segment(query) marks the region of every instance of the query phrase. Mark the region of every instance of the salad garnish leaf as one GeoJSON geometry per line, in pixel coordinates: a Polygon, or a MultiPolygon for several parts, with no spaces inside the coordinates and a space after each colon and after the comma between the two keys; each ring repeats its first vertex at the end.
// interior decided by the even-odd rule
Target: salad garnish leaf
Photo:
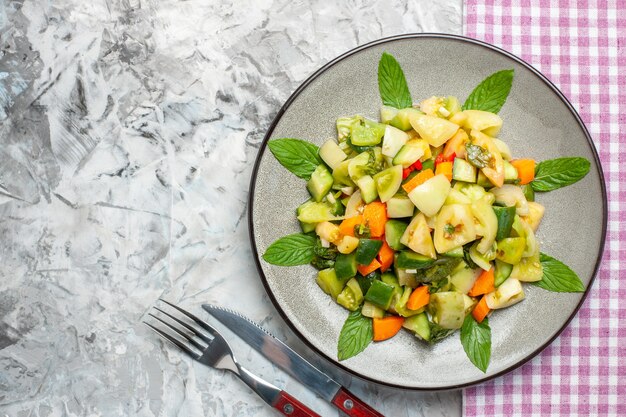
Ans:
{"type": "Polygon", "coordinates": [[[341,361],[354,356],[363,351],[369,344],[372,340],[373,336],[372,319],[362,315],[360,310],[350,312],[341,330],[338,343],[338,359],[341,361]]]}
{"type": "Polygon", "coordinates": [[[466,353],[471,362],[481,371],[486,372],[490,360],[491,350],[491,330],[488,323],[488,318],[485,318],[480,324],[475,320],[472,314],[468,314],[465,319],[461,328],[461,342],[466,353]]]}
{"type": "Polygon", "coordinates": [[[429,342],[432,345],[446,338],[456,332],[456,329],[446,329],[433,322],[429,322],[429,325],[431,333],[430,337],[429,342]]]}
{"type": "Polygon", "coordinates": [[[319,149],[316,145],[299,139],[289,138],[270,140],[268,143],[270,150],[279,162],[282,165],[297,176],[306,180],[310,179],[312,173],[322,162],[318,155],[319,149]]]}
{"type": "Polygon", "coordinates": [[[491,166],[493,157],[489,151],[483,147],[474,144],[469,141],[466,145],[467,160],[473,165],[478,168],[483,168],[491,166]]]}
{"type": "Polygon", "coordinates": [[[282,237],[270,245],[262,256],[265,261],[271,264],[281,266],[292,266],[308,264],[315,258],[315,250],[316,238],[310,235],[300,233],[296,233],[282,237]]]}
{"type": "Polygon", "coordinates": [[[379,62],[378,71],[378,79],[379,89],[383,104],[400,109],[406,108],[412,106],[412,101],[404,73],[400,65],[392,55],[384,52],[379,62]]]}
{"type": "Polygon", "coordinates": [[[509,94],[513,80],[514,70],[503,70],[493,73],[481,82],[472,92],[466,100],[462,107],[465,110],[473,109],[486,111],[494,113],[498,113],[501,108],[504,104],[509,94]]]}
{"type": "Polygon", "coordinates": [[[543,270],[543,278],[539,281],[533,282],[533,284],[544,289],[555,292],[584,292],[585,288],[582,282],[575,272],[562,262],[543,253],[540,253],[540,260],[543,270]]]}
{"type": "Polygon", "coordinates": [[[338,251],[336,247],[330,247],[326,248],[322,246],[320,238],[317,238],[316,243],[314,247],[314,257],[311,263],[315,268],[319,270],[334,267],[338,251]]]}
{"type": "Polygon", "coordinates": [[[531,184],[534,191],[550,191],[570,185],[585,177],[590,168],[590,162],[586,159],[582,157],[565,157],[542,161],[537,165],[535,171],[535,177],[531,184]]]}

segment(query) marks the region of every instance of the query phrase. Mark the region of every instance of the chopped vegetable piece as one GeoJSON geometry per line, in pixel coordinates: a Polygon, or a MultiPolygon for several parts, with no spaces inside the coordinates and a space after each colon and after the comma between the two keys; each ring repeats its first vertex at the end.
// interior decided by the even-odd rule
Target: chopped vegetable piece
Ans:
{"type": "Polygon", "coordinates": [[[503,207],[493,206],[492,208],[496,216],[498,224],[497,232],[496,236],[496,240],[500,241],[501,240],[509,237],[515,216],[516,211],[515,207],[503,207]]]}
{"type": "Polygon", "coordinates": [[[428,305],[430,298],[430,294],[427,285],[422,285],[414,290],[411,294],[407,303],[407,308],[411,310],[417,310],[427,305],[428,305]]]}
{"type": "Polygon", "coordinates": [[[369,265],[376,257],[379,251],[383,244],[383,241],[374,239],[360,239],[359,244],[356,250],[356,260],[359,265],[369,265]]]}
{"type": "Polygon", "coordinates": [[[447,141],[443,151],[442,152],[443,157],[449,160],[453,160],[453,155],[459,158],[465,158],[465,144],[469,139],[467,134],[464,129],[459,129],[456,133],[451,139],[447,141]]]}
{"type": "MultiPolygon", "coordinates": [[[[334,268],[336,272],[337,277],[341,279],[346,278],[350,278],[355,276],[357,271],[357,265],[356,256],[355,252],[348,254],[339,254],[336,259],[334,268]]],[[[361,275],[367,275],[366,273],[361,275]]]]}
{"type": "Polygon", "coordinates": [[[496,258],[504,262],[511,264],[515,264],[519,263],[523,255],[526,245],[526,239],[522,237],[512,237],[510,238],[506,238],[498,241],[497,246],[496,258]]]}
{"type": "Polygon", "coordinates": [[[337,303],[341,305],[347,309],[351,311],[357,311],[363,301],[363,295],[362,291],[358,282],[355,278],[351,278],[347,283],[343,290],[337,297],[337,303]]]}
{"type": "Polygon", "coordinates": [[[357,268],[358,272],[362,275],[366,275],[380,268],[381,264],[375,259],[373,259],[371,263],[368,265],[358,265],[357,268]]]}
{"type": "Polygon", "coordinates": [[[366,205],[363,211],[363,219],[365,223],[369,228],[372,237],[379,237],[383,236],[385,229],[385,225],[387,221],[387,214],[386,205],[381,202],[373,202],[366,205]]]}
{"type": "Polygon", "coordinates": [[[402,327],[405,319],[403,317],[393,316],[382,318],[373,318],[373,341],[381,341],[386,340],[396,335],[402,327]]]}
{"type": "Polygon", "coordinates": [[[534,179],[535,173],[535,168],[536,164],[533,159],[519,159],[509,162],[517,169],[519,180],[520,180],[519,184],[522,185],[528,184],[534,179]]]}
{"type": "Polygon", "coordinates": [[[473,312],[472,310],[472,315],[477,322],[480,324],[489,313],[491,311],[486,302],[486,300],[484,296],[483,296],[476,306],[475,306],[473,312]]]}
{"type": "Polygon", "coordinates": [[[381,265],[381,272],[385,272],[392,265],[394,261],[394,255],[395,251],[388,245],[386,241],[383,240],[383,244],[379,251],[378,255],[378,259],[381,265]]]}
{"type": "Polygon", "coordinates": [[[443,174],[448,180],[448,181],[452,181],[452,176],[453,162],[442,162],[436,165],[436,167],[435,175],[443,174]]]}
{"type": "Polygon", "coordinates": [[[418,186],[422,184],[426,181],[435,176],[434,172],[430,168],[424,170],[420,172],[408,182],[402,185],[402,188],[408,193],[418,186]]]}
{"type": "Polygon", "coordinates": [[[368,301],[385,310],[386,310],[390,307],[396,288],[395,286],[378,280],[374,280],[371,284],[366,293],[365,298],[368,301]]]}
{"type": "Polygon", "coordinates": [[[468,295],[474,297],[494,291],[495,289],[494,269],[493,267],[487,271],[483,271],[474,284],[472,288],[468,293],[468,295]]]}
{"type": "Polygon", "coordinates": [[[363,222],[363,215],[356,215],[358,216],[351,217],[343,220],[339,226],[340,233],[345,236],[349,236],[353,237],[355,236],[354,231],[355,226],[360,226],[363,222]]]}

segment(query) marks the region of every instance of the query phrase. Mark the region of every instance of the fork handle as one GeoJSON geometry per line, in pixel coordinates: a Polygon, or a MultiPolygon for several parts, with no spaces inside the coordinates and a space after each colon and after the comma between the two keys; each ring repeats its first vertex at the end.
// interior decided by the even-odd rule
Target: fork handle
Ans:
{"type": "Polygon", "coordinates": [[[320,417],[319,415],[311,410],[286,392],[281,390],[276,401],[272,405],[275,409],[279,411],[282,415],[290,417],[320,417]]]}

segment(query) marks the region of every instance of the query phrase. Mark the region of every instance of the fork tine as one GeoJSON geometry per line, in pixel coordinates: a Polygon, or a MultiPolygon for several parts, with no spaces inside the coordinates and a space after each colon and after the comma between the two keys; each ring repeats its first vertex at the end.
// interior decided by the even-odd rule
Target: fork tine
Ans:
{"type": "MultiPolygon", "coordinates": [[[[159,321],[179,334],[185,338],[189,342],[197,348],[202,351],[206,348],[206,345],[203,345],[195,340],[180,329],[169,323],[165,321],[159,317],[149,312],[148,315],[159,321]]],[[[198,336],[198,334],[191,328],[187,326],[183,323],[173,317],[173,319],[182,324],[187,328],[191,330],[194,334],[198,336]]],[[[209,344],[210,340],[205,340],[206,338],[199,336],[209,344]]]]}
{"type": "Polygon", "coordinates": [[[167,301],[160,297],[159,300],[165,303],[174,308],[193,320],[205,330],[214,336],[217,336],[217,331],[211,326],[194,315],[179,307],[167,301]]]}
{"type": "Polygon", "coordinates": [[[154,331],[162,337],[178,347],[193,358],[197,360],[201,355],[198,354],[190,349],[185,345],[175,338],[164,332],[152,325],[144,321],[143,323],[150,327],[154,331]]]}
{"type": "Polygon", "coordinates": [[[201,339],[207,343],[211,343],[212,339],[213,338],[209,338],[199,331],[192,326],[177,318],[171,314],[155,306],[154,309],[160,312],[179,324],[188,330],[193,334],[201,339]]]}

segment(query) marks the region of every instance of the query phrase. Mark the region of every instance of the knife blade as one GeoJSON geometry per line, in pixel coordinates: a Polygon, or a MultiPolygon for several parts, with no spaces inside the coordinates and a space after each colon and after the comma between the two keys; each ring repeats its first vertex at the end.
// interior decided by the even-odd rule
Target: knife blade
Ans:
{"type": "Polygon", "coordinates": [[[226,326],[254,349],[281,369],[316,393],[321,397],[351,417],[384,417],[382,415],[357,397],[341,385],[312,365],[297,353],[258,324],[239,313],[225,308],[208,304],[202,304],[203,308],[216,319],[226,326]]]}

